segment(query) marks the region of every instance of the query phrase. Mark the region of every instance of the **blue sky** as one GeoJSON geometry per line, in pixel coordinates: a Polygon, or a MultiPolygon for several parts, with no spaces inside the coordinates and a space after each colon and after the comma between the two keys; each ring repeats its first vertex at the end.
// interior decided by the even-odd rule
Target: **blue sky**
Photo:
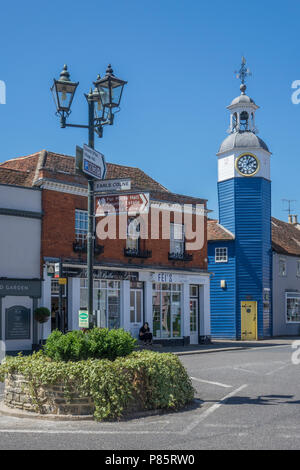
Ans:
{"type": "Polygon", "coordinates": [[[260,107],[255,118],[261,136],[272,150],[273,215],[284,219],[282,198],[298,200],[294,207],[300,215],[299,175],[300,167],[300,106],[291,103],[291,83],[300,78],[299,39],[299,25],[300,5],[298,1],[273,2],[268,0],[244,2],[214,0],[207,2],[196,0],[164,0],[64,1],[43,2],[28,0],[24,1],[6,2],[2,5],[0,34],[1,42],[0,79],[5,81],[7,88],[7,105],[0,105],[0,161],[46,149],[74,156],[75,146],[87,142],[86,130],[60,129],[49,88],[54,77],[58,77],[64,63],[68,64],[72,80],[80,82],[73,104],[70,122],[86,122],[87,110],[83,93],[87,92],[98,73],[103,74],[108,63],[112,63],[116,75],[128,81],[121,104],[122,110],[116,117],[114,126],[104,128],[104,139],[96,139],[96,148],[105,154],[107,161],[141,168],[172,191],[206,198],[217,217],[217,160],[215,155],[221,142],[226,136],[229,119],[226,107],[239,92],[239,83],[232,72],[239,67],[242,54],[246,59],[254,75],[248,80],[248,93],[260,107]]]}

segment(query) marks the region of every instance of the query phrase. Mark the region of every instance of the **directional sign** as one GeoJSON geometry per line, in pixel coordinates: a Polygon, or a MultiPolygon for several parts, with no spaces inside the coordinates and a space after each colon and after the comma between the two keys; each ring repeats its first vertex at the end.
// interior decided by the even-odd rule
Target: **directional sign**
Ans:
{"type": "Polygon", "coordinates": [[[82,163],[82,171],[90,176],[100,180],[105,178],[106,170],[106,164],[105,159],[103,154],[91,148],[84,144],[83,148],[82,163]]]}
{"type": "Polygon", "coordinates": [[[131,179],[122,178],[120,179],[106,179],[101,181],[95,182],[94,187],[94,191],[97,192],[122,191],[127,190],[127,191],[131,189],[131,179]]]}
{"type": "Polygon", "coordinates": [[[149,193],[135,193],[133,194],[119,195],[113,194],[109,195],[105,195],[96,197],[96,216],[122,214],[134,215],[139,212],[140,214],[149,212],[149,193]]]}
{"type": "Polygon", "coordinates": [[[79,328],[89,328],[89,316],[87,310],[79,310],[79,328]]]}

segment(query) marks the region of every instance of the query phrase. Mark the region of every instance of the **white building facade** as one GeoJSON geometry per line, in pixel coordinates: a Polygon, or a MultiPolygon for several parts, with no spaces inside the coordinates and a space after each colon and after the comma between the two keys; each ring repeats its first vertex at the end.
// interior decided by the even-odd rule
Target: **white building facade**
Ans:
{"type": "Polygon", "coordinates": [[[34,310],[39,304],[41,293],[40,259],[41,255],[41,222],[42,218],[41,203],[41,190],[4,184],[0,184],[0,340],[5,342],[6,351],[32,350],[33,345],[38,344],[39,326],[34,320],[34,310]]]}

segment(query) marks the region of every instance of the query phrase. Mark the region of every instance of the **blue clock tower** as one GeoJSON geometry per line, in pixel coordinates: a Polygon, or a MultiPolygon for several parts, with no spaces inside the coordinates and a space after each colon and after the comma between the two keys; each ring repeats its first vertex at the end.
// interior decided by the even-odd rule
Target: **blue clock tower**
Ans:
{"type": "Polygon", "coordinates": [[[272,262],[271,239],[271,205],[270,152],[265,142],[257,136],[258,132],[255,121],[255,115],[258,108],[253,99],[247,96],[245,80],[249,73],[244,57],[239,73],[241,94],[232,101],[228,108],[230,115],[229,135],[222,143],[217,154],[218,160],[218,187],[219,221],[213,220],[209,221],[208,237],[209,243],[208,254],[209,268],[212,273],[211,284],[211,333],[213,337],[220,337],[247,340],[263,338],[271,335],[272,262]]]}

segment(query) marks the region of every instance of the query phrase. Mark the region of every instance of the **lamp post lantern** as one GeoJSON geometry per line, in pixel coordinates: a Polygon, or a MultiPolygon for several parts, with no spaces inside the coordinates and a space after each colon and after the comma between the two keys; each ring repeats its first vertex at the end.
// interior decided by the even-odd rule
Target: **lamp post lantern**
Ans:
{"type": "MultiPolygon", "coordinates": [[[[65,64],[58,80],[54,79],[53,85],[51,89],[56,107],[56,114],[60,116],[61,128],[69,127],[88,128],[88,144],[90,148],[94,149],[94,140],[95,132],[100,139],[103,135],[103,125],[112,125],[114,121],[114,112],[118,112],[124,86],[127,82],[115,77],[112,70],[111,65],[107,67],[106,74],[102,80],[99,74],[95,83],[95,90],[90,89],[89,93],[85,95],[88,105],[88,125],[72,124],[66,122],[71,112],[71,106],[79,82],[71,82],[67,66],[65,64]]],[[[94,251],[94,178],[88,175],[88,222],[87,245],[87,263],[88,297],[88,312],[90,319],[93,312],[93,275],[94,251]]]]}

